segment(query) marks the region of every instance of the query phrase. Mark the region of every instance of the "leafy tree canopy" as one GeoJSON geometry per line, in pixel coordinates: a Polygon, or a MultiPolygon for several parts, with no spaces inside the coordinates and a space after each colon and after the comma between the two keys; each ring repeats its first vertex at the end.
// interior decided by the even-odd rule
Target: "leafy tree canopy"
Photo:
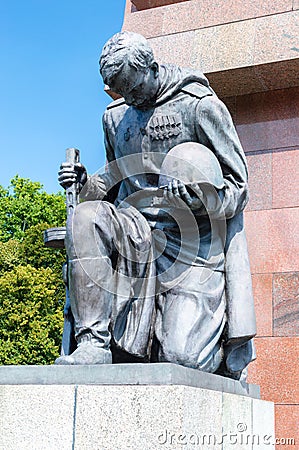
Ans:
{"type": "Polygon", "coordinates": [[[63,320],[64,286],[61,273],[63,264],[65,260],[65,251],[45,247],[43,240],[43,231],[53,226],[63,226],[65,222],[65,203],[63,194],[47,194],[40,183],[16,176],[11,181],[11,185],[6,189],[0,185],[0,364],[51,364],[58,355],[62,332],[63,320]]]}
{"type": "Polygon", "coordinates": [[[38,182],[34,182],[29,179],[22,178],[17,175],[11,181],[10,185],[7,190],[0,185],[0,241],[5,242],[12,238],[20,241],[24,236],[25,231],[31,227],[42,222],[48,223],[52,226],[60,226],[64,224],[65,220],[65,208],[64,197],[62,193],[54,194],[49,194],[44,191],[42,185],[38,182]]]}
{"type": "Polygon", "coordinates": [[[0,338],[0,364],[51,364],[58,355],[58,348],[62,332],[62,310],[64,291],[59,275],[49,268],[36,269],[28,264],[27,266],[17,266],[11,271],[6,273],[0,277],[0,327],[1,331],[0,338]]]}

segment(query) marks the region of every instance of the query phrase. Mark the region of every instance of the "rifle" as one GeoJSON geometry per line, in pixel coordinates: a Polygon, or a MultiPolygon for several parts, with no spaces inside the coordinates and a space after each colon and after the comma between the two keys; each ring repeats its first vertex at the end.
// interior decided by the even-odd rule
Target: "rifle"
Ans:
{"type": "MultiPolygon", "coordinates": [[[[63,266],[62,270],[64,283],[65,283],[66,293],[64,311],[64,324],[61,349],[61,356],[70,355],[76,348],[76,343],[74,333],[74,318],[71,309],[68,285],[68,260],[63,266]]],[[[64,248],[64,242],[66,231],[66,227],[56,227],[45,230],[44,235],[44,242],[47,247],[54,248],[64,248]]],[[[73,183],[66,188],[66,209],[68,220],[73,213],[78,201],[78,183],[73,183]]],[[[80,153],[78,149],[72,148],[68,148],[66,151],[66,162],[74,165],[80,161],[80,153]]]]}

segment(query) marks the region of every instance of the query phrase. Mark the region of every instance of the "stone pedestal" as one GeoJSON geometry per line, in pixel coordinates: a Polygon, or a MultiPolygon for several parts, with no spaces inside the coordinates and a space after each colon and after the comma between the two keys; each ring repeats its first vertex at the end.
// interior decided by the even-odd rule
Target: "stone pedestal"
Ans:
{"type": "Polygon", "coordinates": [[[216,450],[239,449],[259,450],[270,446],[274,441],[274,412],[272,403],[259,400],[259,389],[253,385],[248,385],[221,377],[170,364],[121,364],[108,366],[23,366],[0,366],[0,450],[50,449],[109,450],[210,449],[216,450]]]}

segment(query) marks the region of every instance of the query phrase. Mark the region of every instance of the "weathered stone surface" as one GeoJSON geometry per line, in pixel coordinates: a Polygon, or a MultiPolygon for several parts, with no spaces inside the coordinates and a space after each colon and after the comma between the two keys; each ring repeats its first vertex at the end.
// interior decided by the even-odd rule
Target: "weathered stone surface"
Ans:
{"type": "MultiPolygon", "coordinates": [[[[236,117],[237,129],[243,146],[246,152],[265,150],[278,152],[284,148],[299,146],[299,139],[297,131],[299,126],[299,92],[298,88],[288,89],[238,97],[236,101],[236,117]]],[[[277,167],[273,167],[276,181],[280,174],[275,172],[277,167]]],[[[278,172],[283,171],[283,167],[280,167],[278,172]]],[[[273,190],[277,191],[277,187],[273,186],[273,190]]],[[[281,158],[284,158],[282,153],[281,158]]]]}
{"type": "Polygon", "coordinates": [[[298,232],[299,208],[286,208],[284,209],[277,209],[245,212],[245,222],[252,273],[291,272],[298,270],[299,260],[299,239],[298,232]]]}
{"type": "Polygon", "coordinates": [[[205,73],[214,72],[226,69],[226,70],[239,67],[249,66],[253,65],[255,46],[254,48],[255,30],[255,21],[244,21],[233,23],[202,29],[196,31],[196,39],[194,49],[193,67],[198,67],[205,73]],[[229,41],[230,45],[226,45],[229,41]]]}
{"type": "Polygon", "coordinates": [[[72,448],[73,436],[73,427],[75,399],[75,386],[55,386],[51,385],[45,386],[40,385],[28,386],[21,385],[16,386],[8,385],[0,386],[0,450],[33,450],[55,449],[68,450],[72,448]]]}
{"type": "Polygon", "coordinates": [[[299,429],[298,425],[299,421],[299,405],[288,405],[276,404],[275,407],[275,430],[277,438],[279,438],[281,443],[281,447],[289,450],[296,449],[295,444],[299,442],[299,429]]]}
{"type": "Polygon", "coordinates": [[[212,86],[221,98],[234,95],[239,96],[267,91],[291,88],[298,86],[298,81],[299,59],[288,60],[262,64],[249,67],[240,67],[229,70],[223,69],[223,70],[206,73],[212,86]]]}
{"type": "Polygon", "coordinates": [[[266,336],[273,336],[273,318],[272,295],[272,286],[273,274],[254,274],[252,277],[253,288],[255,303],[255,308],[257,323],[257,335],[265,337],[266,336]]]}
{"type": "Polygon", "coordinates": [[[259,387],[242,383],[225,377],[207,373],[177,365],[168,363],[155,363],[151,364],[113,364],[86,366],[68,366],[67,370],[64,366],[55,365],[51,366],[0,366],[0,384],[60,384],[64,385],[73,384],[100,384],[107,385],[111,384],[120,385],[182,385],[201,388],[259,398],[259,387]]]}
{"type": "MultiPolygon", "coordinates": [[[[170,34],[164,33],[160,36],[150,35],[154,40],[154,50],[158,48],[166,39],[169,43],[169,53],[168,62],[174,62],[176,47],[174,40],[176,40],[182,35],[195,30],[196,36],[196,44],[193,49],[192,60],[186,61],[189,67],[193,61],[193,66],[201,69],[206,73],[239,68],[295,59],[299,59],[295,40],[298,11],[291,11],[286,13],[246,20],[221,24],[204,28],[193,26],[179,33],[170,34]]],[[[131,31],[138,31],[135,26],[131,31]]],[[[192,47],[192,42],[190,42],[188,48],[192,47]]]]}
{"type": "Polygon", "coordinates": [[[258,401],[252,400],[252,428],[254,431],[251,441],[253,445],[251,450],[256,450],[265,449],[269,448],[269,442],[273,443],[273,431],[272,427],[274,412],[274,404],[269,402],[263,401],[258,401]],[[270,437],[272,434],[272,440],[270,437]]]}
{"type": "Polygon", "coordinates": [[[123,26],[123,30],[130,31],[139,32],[145,37],[149,37],[158,36],[162,35],[163,17],[161,13],[160,9],[149,9],[141,12],[135,13],[130,14],[125,16],[125,21],[123,26]],[[140,19],[142,15],[142,20],[140,19]]]}
{"type": "Polygon", "coordinates": [[[151,38],[150,43],[154,51],[154,55],[160,63],[171,63],[179,65],[185,67],[192,66],[192,61],[194,57],[193,49],[195,40],[195,31],[188,31],[188,32],[172,35],[171,38],[167,36],[163,36],[155,38],[151,38]]]}
{"type": "Polygon", "coordinates": [[[231,449],[234,437],[238,449],[252,449],[251,443],[252,435],[257,434],[253,426],[253,405],[256,409],[260,401],[262,403],[264,414],[264,428],[274,437],[273,421],[274,423],[273,405],[257,400],[258,404],[254,404],[252,399],[245,397],[182,386],[106,386],[79,386],[77,396],[75,449],[99,447],[104,450],[113,448],[122,449],[163,449],[184,448],[191,449],[196,447],[213,450],[231,449]],[[242,443],[242,434],[249,437],[248,445],[242,443]],[[115,432],[115,427],[111,428],[111,423],[115,423],[120,432],[115,432]]]}
{"type": "Polygon", "coordinates": [[[225,4],[222,0],[212,1],[208,0],[192,0],[186,1],[164,0],[134,0],[131,4],[130,0],[127,0],[127,7],[123,30],[134,31],[143,34],[143,24],[146,25],[147,13],[155,14],[158,21],[163,24],[162,29],[153,28],[151,36],[165,35],[197,29],[210,27],[231,22],[236,22],[285,12],[289,12],[296,8],[295,3],[299,0],[293,0],[295,5],[292,5],[292,0],[266,0],[262,1],[248,0],[226,0],[225,4]],[[138,3],[139,8],[136,15],[136,7],[132,11],[132,3],[138,3]],[[161,6],[157,9],[153,9],[153,6],[161,6]],[[141,12],[141,2],[143,7],[141,12]]]}
{"type": "MultiPolygon", "coordinates": [[[[252,410],[248,406],[247,399],[239,397],[229,396],[223,393],[223,407],[222,411],[223,419],[223,430],[227,431],[230,430],[230,433],[236,435],[236,445],[238,442],[238,450],[247,450],[251,449],[251,443],[243,443],[237,440],[240,431],[250,432],[252,429],[252,410]],[[232,415],[232,410],[234,412],[232,415]]],[[[233,442],[229,440],[228,441],[224,440],[222,450],[231,450],[233,442]]]]}
{"type": "Polygon", "coordinates": [[[299,336],[299,272],[293,272],[291,273],[273,274],[273,298],[274,332],[275,336],[299,336]]]}
{"type": "MultiPolygon", "coordinates": [[[[137,386],[133,387],[125,386],[108,386],[104,388],[100,386],[80,386],[78,390],[77,403],[77,417],[76,421],[77,429],[75,437],[76,449],[87,448],[92,448],[96,445],[103,450],[118,449],[168,449],[177,448],[178,444],[188,441],[189,435],[196,434],[199,438],[203,435],[213,434],[219,439],[222,433],[221,407],[222,401],[222,393],[181,386],[137,386]],[[115,428],[110,426],[114,422],[119,431],[115,433],[115,428]],[[191,404],[189,402],[192,397],[191,404]]],[[[206,448],[221,450],[221,443],[215,446],[206,448]]],[[[248,399],[249,406],[252,399],[248,399]]]]}
{"type": "Polygon", "coordinates": [[[299,348],[299,337],[267,337],[265,338],[256,338],[255,342],[257,354],[257,359],[249,366],[249,378],[250,382],[261,384],[261,394],[262,398],[280,404],[299,404],[299,374],[297,361],[299,348]]]}
{"type": "Polygon", "coordinates": [[[264,154],[260,154],[248,155],[247,158],[249,174],[249,187],[250,197],[249,202],[246,209],[247,211],[254,210],[272,209],[272,153],[266,153],[264,154]]]}
{"type": "Polygon", "coordinates": [[[298,11],[294,11],[286,13],[274,15],[267,17],[260,18],[256,20],[255,47],[254,64],[284,60],[297,59],[298,57],[298,40],[297,36],[298,22],[298,11]]]}
{"type": "MultiPolygon", "coordinates": [[[[299,165],[299,148],[289,151],[273,153],[273,208],[283,208],[299,206],[299,173],[298,169],[299,165]]],[[[294,99],[295,103],[296,99],[294,99]]],[[[298,115],[299,117],[299,110],[298,115]]]]}
{"type": "Polygon", "coordinates": [[[53,370],[49,367],[25,366],[19,367],[19,375],[14,367],[0,367],[0,379],[5,382],[3,374],[10,371],[11,384],[0,385],[0,450],[40,450],[97,448],[103,450],[116,450],[138,449],[151,450],[181,448],[193,449],[197,447],[213,450],[231,449],[232,438],[237,440],[238,449],[250,449],[241,440],[243,432],[251,439],[254,434],[261,433],[261,425],[258,420],[252,420],[253,414],[263,414],[263,430],[274,436],[273,404],[252,397],[219,391],[219,377],[206,373],[202,373],[209,381],[207,388],[191,386],[195,370],[177,367],[167,364],[131,364],[131,371],[127,365],[110,366],[113,370],[107,371],[108,366],[96,367],[71,367],[51,366],[53,370]],[[95,376],[96,368],[107,372],[106,381],[95,376]],[[24,383],[32,384],[13,385],[22,372],[24,376],[24,383]],[[51,382],[50,377],[45,377],[46,372],[50,373],[54,384],[44,385],[38,383],[51,382]],[[135,378],[127,384],[121,384],[121,377],[126,381],[126,373],[129,379],[135,378]],[[189,374],[188,385],[183,385],[187,370],[189,374]],[[78,385],[58,385],[58,374],[62,383],[78,385]],[[78,373],[72,381],[68,373],[78,373]],[[174,384],[175,372],[177,383],[181,377],[181,384],[174,384]],[[142,384],[146,379],[151,379],[151,384],[142,384]],[[29,380],[28,371],[33,373],[33,378],[29,380]],[[162,374],[166,379],[163,384],[162,374]],[[40,375],[38,381],[37,371],[40,375]]]}
{"type": "MultiPolygon", "coordinates": [[[[167,30],[161,32],[161,16],[157,17],[153,29],[158,28],[158,34],[152,33],[145,25],[146,35],[150,40],[159,62],[166,62],[178,64],[177,55],[184,50],[185,55],[181,54],[179,64],[202,70],[210,79],[216,91],[222,96],[240,95],[274,89],[279,89],[298,86],[298,70],[299,62],[297,46],[295,42],[297,17],[298,11],[290,11],[285,13],[233,22],[220,23],[204,28],[192,26],[179,32],[173,33],[167,30]],[[188,42],[184,40],[188,35],[188,42]],[[165,51],[168,55],[165,60],[165,51]]],[[[124,29],[143,33],[139,26],[145,27],[140,17],[135,16],[132,28],[125,23],[124,29]]],[[[186,14],[193,18],[189,8],[186,14]]]]}

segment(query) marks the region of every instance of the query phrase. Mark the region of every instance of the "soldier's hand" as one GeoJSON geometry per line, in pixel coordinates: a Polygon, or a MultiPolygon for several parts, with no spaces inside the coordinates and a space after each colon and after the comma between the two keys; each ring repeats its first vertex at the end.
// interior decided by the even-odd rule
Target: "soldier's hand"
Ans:
{"type": "Polygon", "coordinates": [[[75,183],[79,183],[79,189],[81,189],[87,180],[87,172],[85,167],[80,163],[72,164],[65,162],[61,164],[60,169],[58,173],[58,180],[61,186],[65,189],[75,183]]]}
{"type": "Polygon", "coordinates": [[[164,197],[171,201],[175,197],[180,198],[193,210],[199,209],[203,206],[202,199],[203,198],[201,189],[198,186],[195,193],[190,194],[186,186],[183,182],[174,179],[167,184],[164,188],[164,197]]]}

